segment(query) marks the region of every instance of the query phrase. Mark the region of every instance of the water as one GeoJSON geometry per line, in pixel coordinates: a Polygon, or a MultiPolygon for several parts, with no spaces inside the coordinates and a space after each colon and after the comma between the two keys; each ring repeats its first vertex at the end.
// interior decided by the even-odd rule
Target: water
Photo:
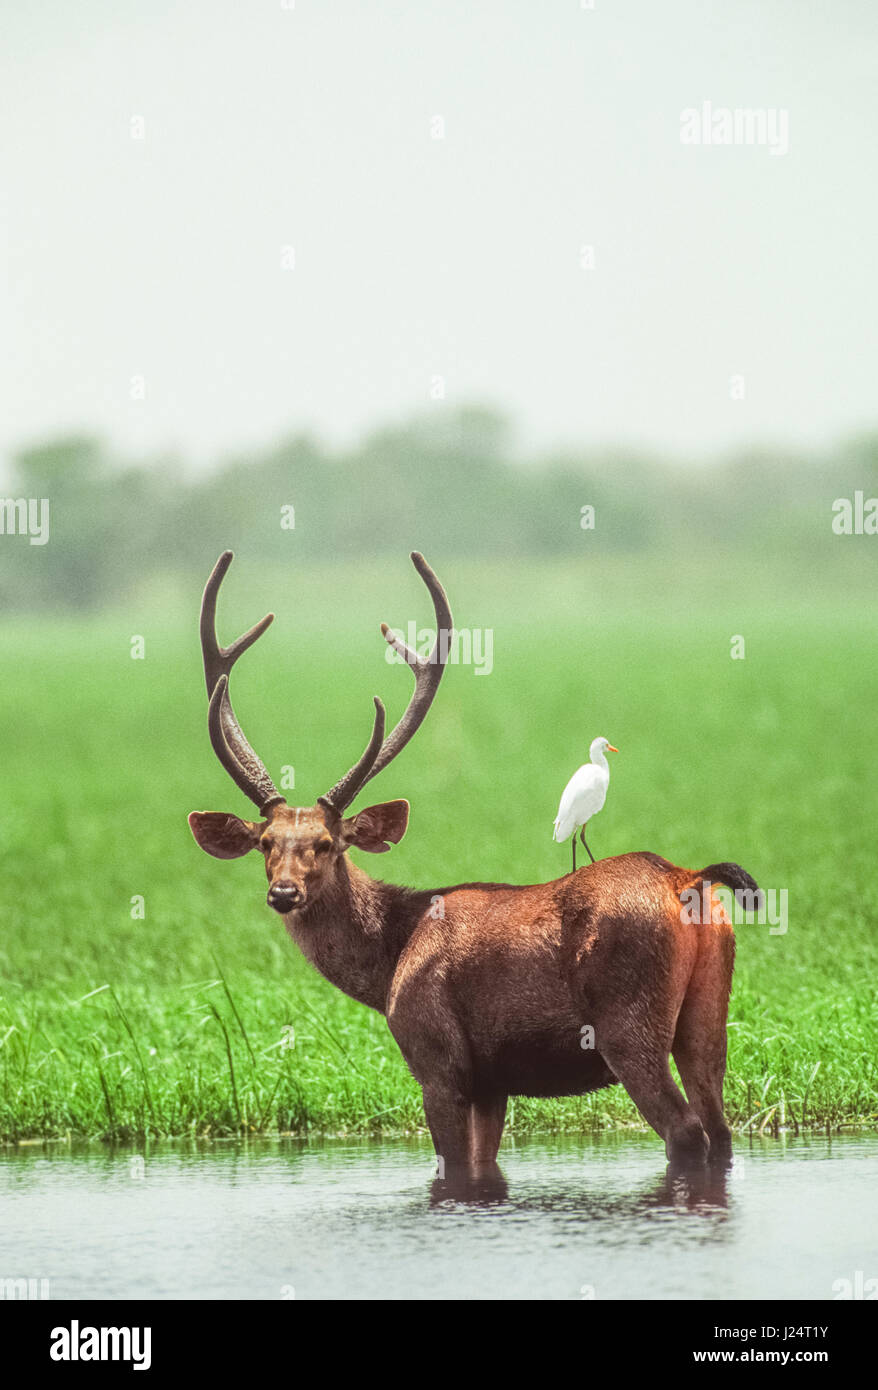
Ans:
{"type": "Polygon", "coordinates": [[[666,1177],[662,1146],[652,1135],[542,1139],[503,1145],[502,1177],[460,1192],[437,1180],[430,1146],[416,1141],[384,1143],[265,1141],[154,1149],[143,1158],[129,1150],[53,1146],[7,1150],[0,1155],[0,1278],[47,1279],[51,1298],[205,1298],[212,1299],[409,1298],[837,1298],[847,1279],[853,1292],[878,1275],[878,1136],[806,1138],[737,1142],[735,1167],[726,1179],[700,1183],[666,1177]]]}

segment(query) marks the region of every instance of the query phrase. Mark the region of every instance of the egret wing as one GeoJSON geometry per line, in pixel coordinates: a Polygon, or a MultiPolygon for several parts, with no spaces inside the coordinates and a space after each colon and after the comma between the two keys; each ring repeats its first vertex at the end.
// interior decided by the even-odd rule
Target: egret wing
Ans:
{"type": "Polygon", "coordinates": [[[581,774],[587,770],[587,764],[579,769],[570,779],[562,794],[555,822],[554,839],[559,842],[568,839],[582,822],[577,819],[578,800],[581,774]]]}

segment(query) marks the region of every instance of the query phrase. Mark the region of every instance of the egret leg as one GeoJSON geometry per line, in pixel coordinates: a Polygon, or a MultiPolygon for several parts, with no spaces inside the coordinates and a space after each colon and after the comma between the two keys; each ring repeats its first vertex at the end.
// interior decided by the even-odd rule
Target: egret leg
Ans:
{"type": "MultiPolygon", "coordinates": [[[[596,862],[584,837],[584,824],[580,830],[580,839],[587,851],[590,859],[592,863],[596,862]]],[[[574,848],[574,857],[575,855],[575,846],[574,848]]]]}
{"type": "Polygon", "coordinates": [[[573,872],[577,871],[576,870],[576,832],[574,831],[571,843],[572,843],[573,865],[573,872]]]}

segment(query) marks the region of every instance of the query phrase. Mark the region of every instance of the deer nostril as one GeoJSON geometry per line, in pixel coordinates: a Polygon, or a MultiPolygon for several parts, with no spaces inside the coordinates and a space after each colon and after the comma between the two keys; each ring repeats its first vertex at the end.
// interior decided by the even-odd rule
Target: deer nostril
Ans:
{"type": "Polygon", "coordinates": [[[272,884],[268,892],[267,901],[269,906],[282,913],[290,912],[303,901],[303,892],[293,883],[279,882],[281,883],[272,884]]]}

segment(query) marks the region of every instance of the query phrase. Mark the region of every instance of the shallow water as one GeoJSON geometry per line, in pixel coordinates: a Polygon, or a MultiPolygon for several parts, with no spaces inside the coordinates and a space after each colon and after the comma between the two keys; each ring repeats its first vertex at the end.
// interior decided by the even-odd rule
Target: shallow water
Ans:
{"type": "Polygon", "coordinates": [[[31,1288],[52,1298],[468,1298],[837,1298],[848,1280],[853,1295],[878,1274],[878,1134],[840,1138],[788,1138],[736,1143],[735,1166],[724,1180],[667,1179],[662,1144],[652,1135],[540,1139],[505,1144],[501,1152],[502,1177],[460,1191],[436,1178],[432,1150],[420,1141],[299,1143],[286,1140],[155,1148],[144,1157],[125,1149],[47,1147],[7,1150],[0,1155],[0,1279],[48,1280],[31,1288]]]}

